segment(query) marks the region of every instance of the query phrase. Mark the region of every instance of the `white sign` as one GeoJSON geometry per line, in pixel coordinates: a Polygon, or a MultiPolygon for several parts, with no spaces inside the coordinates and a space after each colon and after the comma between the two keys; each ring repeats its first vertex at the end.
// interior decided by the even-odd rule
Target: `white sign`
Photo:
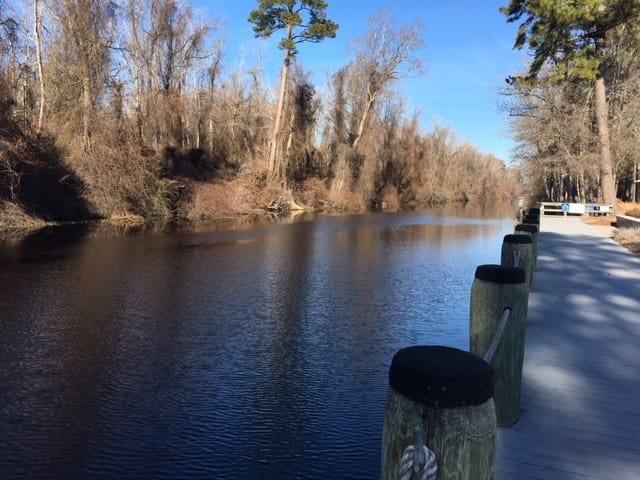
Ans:
{"type": "Polygon", "coordinates": [[[569,206],[569,213],[578,214],[584,214],[586,210],[586,208],[585,204],[575,203],[570,203],[569,206]]]}

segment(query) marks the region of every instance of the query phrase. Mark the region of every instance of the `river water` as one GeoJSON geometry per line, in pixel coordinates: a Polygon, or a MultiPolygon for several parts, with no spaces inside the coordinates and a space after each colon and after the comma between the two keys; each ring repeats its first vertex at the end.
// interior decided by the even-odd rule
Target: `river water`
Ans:
{"type": "Polygon", "coordinates": [[[420,212],[333,217],[225,231],[135,234],[115,236],[84,226],[45,230],[20,241],[0,242],[0,478],[45,478],[370,479],[379,477],[381,438],[389,363],[397,349],[416,344],[438,344],[468,349],[469,293],[476,265],[499,262],[502,237],[512,231],[515,207],[449,207],[420,212]]]}

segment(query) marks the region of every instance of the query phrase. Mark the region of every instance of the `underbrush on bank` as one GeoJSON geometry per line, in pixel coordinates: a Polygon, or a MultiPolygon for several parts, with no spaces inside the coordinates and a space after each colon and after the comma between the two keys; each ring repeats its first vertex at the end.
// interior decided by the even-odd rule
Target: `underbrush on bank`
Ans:
{"type": "Polygon", "coordinates": [[[615,233],[613,239],[621,245],[637,255],[640,255],[640,228],[627,228],[623,229],[618,229],[615,233]]]}
{"type": "Polygon", "coordinates": [[[178,218],[192,222],[214,222],[240,216],[255,214],[257,209],[253,193],[256,189],[253,178],[247,175],[229,181],[209,183],[205,182],[197,182],[192,185],[192,193],[190,198],[178,206],[178,218]]]}
{"type": "Polygon", "coordinates": [[[354,213],[366,211],[366,207],[361,195],[351,192],[335,192],[326,187],[326,183],[319,179],[308,179],[289,188],[267,180],[262,176],[256,176],[249,174],[243,174],[229,180],[213,182],[197,182],[192,185],[192,196],[180,205],[178,211],[178,218],[192,223],[205,222],[221,222],[240,217],[257,220],[270,214],[283,214],[292,211],[319,211],[331,213],[354,213]]]}
{"type": "Polygon", "coordinates": [[[340,191],[332,190],[327,187],[326,181],[316,178],[310,178],[298,184],[293,190],[294,198],[299,198],[301,205],[312,211],[322,211],[330,213],[360,213],[366,211],[366,204],[361,194],[349,191],[340,191]]]}
{"type": "Polygon", "coordinates": [[[395,211],[470,199],[470,195],[459,191],[447,193],[433,182],[408,185],[401,190],[390,184],[379,190],[352,191],[358,187],[346,183],[340,187],[332,186],[328,173],[286,183],[268,179],[266,173],[243,171],[240,163],[211,156],[201,149],[179,149],[171,147],[156,150],[142,144],[135,131],[125,128],[104,128],[95,132],[88,145],[83,145],[77,136],[69,134],[38,134],[25,132],[13,121],[5,119],[6,123],[0,129],[0,228],[37,227],[47,223],[107,219],[116,225],[165,224],[173,222],[194,224],[227,222],[244,223],[305,211],[343,214],[362,213],[371,208],[395,211]]]}
{"type": "Polygon", "coordinates": [[[640,218],[640,203],[621,202],[618,206],[620,212],[624,215],[640,218]]]}
{"type": "Polygon", "coordinates": [[[27,228],[38,228],[46,225],[46,222],[31,215],[22,208],[17,203],[10,201],[4,201],[0,200],[0,231],[4,229],[27,228]]]}
{"type": "MultiPolygon", "coordinates": [[[[640,228],[621,228],[616,230],[613,236],[613,239],[636,255],[640,255],[640,228]]],[[[617,212],[621,215],[623,215],[640,218],[640,203],[628,202],[618,202],[617,207],[617,212]]]]}
{"type": "Polygon", "coordinates": [[[92,206],[85,196],[85,185],[75,172],[66,162],[52,137],[45,135],[34,135],[23,132],[11,119],[1,118],[5,123],[0,131],[0,227],[36,226],[50,222],[75,221],[95,217],[92,206]]]}

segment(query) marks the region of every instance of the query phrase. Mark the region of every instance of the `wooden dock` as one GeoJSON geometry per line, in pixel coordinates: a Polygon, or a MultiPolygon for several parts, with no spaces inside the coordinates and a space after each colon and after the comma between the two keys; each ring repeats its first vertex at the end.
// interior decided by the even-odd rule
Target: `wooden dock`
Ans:
{"type": "Polygon", "coordinates": [[[640,260],[596,229],[584,224],[579,218],[559,217],[542,217],[538,265],[534,280],[534,289],[530,296],[523,378],[521,419],[515,426],[499,429],[495,480],[579,480],[640,480],[640,260]]]}

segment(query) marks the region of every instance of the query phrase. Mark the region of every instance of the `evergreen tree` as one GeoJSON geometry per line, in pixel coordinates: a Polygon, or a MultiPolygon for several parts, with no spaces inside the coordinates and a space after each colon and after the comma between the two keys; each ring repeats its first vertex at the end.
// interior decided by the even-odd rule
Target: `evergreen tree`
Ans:
{"type": "Polygon", "coordinates": [[[289,72],[291,63],[298,54],[298,44],[305,42],[318,43],[327,38],[335,38],[339,25],[326,17],[326,10],[329,4],[322,0],[287,0],[283,1],[267,0],[258,0],[259,7],[251,12],[248,21],[254,24],[253,29],[256,37],[268,38],[276,32],[282,30],[286,32],[284,37],[279,44],[279,48],[285,51],[284,63],[282,68],[276,113],[271,141],[268,165],[268,174],[273,177],[279,178],[283,176],[287,168],[284,158],[277,159],[277,148],[279,140],[283,113],[285,104],[289,72]]]}
{"type": "Polygon", "coordinates": [[[516,37],[514,48],[520,49],[527,44],[535,56],[530,67],[530,77],[536,77],[544,65],[550,61],[555,68],[554,80],[563,81],[595,81],[595,108],[601,152],[600,172],[603,201],[614,206],[616,198],[616,184],[609,140],[608,105],[602,59],[607,40],[607,34],[613,29],[625,23],[637,22],[640,17],[640,0],[511,0],[508,6],[501,9],[509,22],[522,21],[516,37]]]}

